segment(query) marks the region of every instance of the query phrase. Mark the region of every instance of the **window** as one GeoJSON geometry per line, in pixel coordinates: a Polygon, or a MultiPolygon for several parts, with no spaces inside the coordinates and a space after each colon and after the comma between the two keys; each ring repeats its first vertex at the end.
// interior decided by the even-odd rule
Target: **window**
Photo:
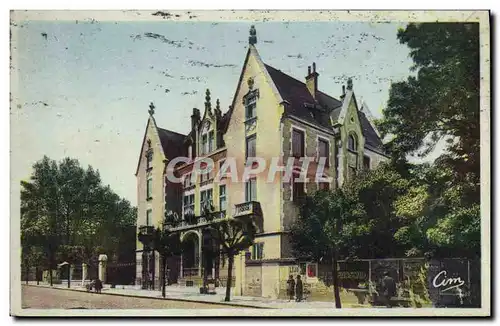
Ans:
{"type": "Polygon", "coordinates": [[[193,158],[192,151],[192,146],[191,144],[188,148],[188,158],[191,159],[193,158]]]}
{"type": "Polygon", "coordinates": [[[147,164],[146,169],[148,170],[152,168],[153,153],[152,151],[148,151],[146,155],[147,160],[147,164]]]}
{"type": "Polygon", "coordinates": [[[370,157],[366,156],[364,156],[363,159],[363,167],[365,170],[369,170],[370,168],[370,157]]]}
{"type": "Polygon", "coordinates": [[[304,134],[302,131],[296,130],[294,129],[292,133],[292,155],[295,157],[303,157],[304,155],[304,149],[305,145],[304,144],[304,134]]]}
{"type": "Polygon", "coordinates": [[[225,160],[226,159],[221,159],[223,160],[218,161],[218,171],[220,178],[221,179],[226,178],[227,173],[229,173],[229,166],[224,173],[223,175],[222,172],[222,168],[224,164],[225,160]]]}
{"type": "Polygon", "coordinates": [[[245,114],[246,120],[252,119],[252,118],[256,117],[256,102],[257,98],[256,98],[255,94],[249,94],[246,99],[245,102],[245,114]]]}
{"type": "Polygon", "coordinates": [[[152,179],[151,177],[147,179],[147,198],[148,200],[152,198],[152,179]]]}
{"type": "Polygon", "coordinates": [[[248,180],[245,185],[245,200],[246,202],[255,201],[257,200],[256,178],[252,178],[248,180]]]}
{"type": "Polygon", "coordinates": [[[148,209],[147,211],[146,218],[146,226],[152,226],[152,209],[148,209]]]}
{"type": "Polygon", "coordinates": [[[207,165],[209,164],[205,164],[202,168],[200,172],[200,181],[201,183],[209,180],[213,178],[213,165],[211,170],[210,168],[211,167],[207,165]]]}
{"type": "Polygon", "coordinates": [[[219,188],[219,207],[220,211],[225,211],[226,209],[227,202],[226,191],[226,185],[221,185],[219,188]]]}
{"type": "Polygon", "coordinates": [[[188,188],[192,186],[193,185],[195,184],[192,181],[192,175],[193,174],[189,173],[184,176],[183,184],[184,188],[188,188]]]}
{"type": "Polygon", "coordinates": [[[194,214],[194,194],[189,194],[191,195],[184,195],[183,200],[183,213],[184,217],[186,214],[194,214]]]}
{"type": "Polygon", "coordinates": [[[264,255],[263,254],[264,243],[255,243],[252,247],[252,260],[254,260],[263,259],[264,255]]]}
{"type": "Polygon", "coordinates": [[[349,135],[348,142],[348,149],[352,151],[356,151],[357,149],[357,145],[356,140],[354,135],[349,135]]]}
{"type": "Polygon", "coordinates": [[[213,190],[211,189],[207,189],[209,190],[201,191],[201,209],[210,208],[210,204],[211,206],[213,202],[212,201],[213,190]]]}
{"type": "Polygon", "coordinates": [[[209,135],[205,134],[203,135],[202,136],[202,141],[201,154],[203,155],[207,153],[208,153],[208,136],[209,135]]]}
{"type": "Polygon", "coordinates": [[[215,143],[214,132],[213,130],[209,132],[209,137],[208,152],[206,153],[210,153],[215,150],[215,143]]]}
{"type": "Polygon", "coordinates": [[[305,195],[305,183],[301,182],[297,182],[297,180],[299,176],[293,176],[292,181],[293,182],[292,187],[292,199],[293,201],[297,201],[304,197],[305,195]]]}
{"type": "Polygon", "coordinates": [[[329,142],[326,140],[322,139],[318,139],[318,162],[320,157],[326,157],[325,166],[329,166],[329,142]]]}
{"type": "Polygon", "coordinates": [[[247,137],[246,142],[246,159],[249,157],[256,157],[256,135],[251,135],[253,136],[247,137]]]}
{"type": "Polygon", "coordinates": [[[330,188],[330,184],[327,182],[319,182],[318,185],[319,190],[323,190],[328,191],[330,188]]]}

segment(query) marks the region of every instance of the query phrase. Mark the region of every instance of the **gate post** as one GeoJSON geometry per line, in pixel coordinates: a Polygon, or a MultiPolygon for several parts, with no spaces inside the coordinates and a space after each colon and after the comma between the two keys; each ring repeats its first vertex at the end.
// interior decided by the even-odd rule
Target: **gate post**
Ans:
{"type": "Polygon", "coordinates": [[[87,265],[86,263],[82,263],[82,287],[86,286],[85,285],[85,280],[87,276],[87,265]]]}
{"type": "Polygon", "coordinates": [[[107,255],[103,254],[99,255],[99,262],[98,273],[98,277],[101,281],[104,284],[106,281],[106,263],[108,258],[107,255]]]}
{"type": "Polygon", "coordinates": [[[372,259],[368,260],[368,285],[369,293],[370,299],[372,294],[371,290],[372,292],[371,279],[371,260],[372,259]]]}

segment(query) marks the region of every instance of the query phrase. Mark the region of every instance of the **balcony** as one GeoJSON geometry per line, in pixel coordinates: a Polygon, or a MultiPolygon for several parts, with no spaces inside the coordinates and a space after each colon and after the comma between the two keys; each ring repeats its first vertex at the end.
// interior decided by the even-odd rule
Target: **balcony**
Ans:
{"type": "Polygon", "coordinates": [[[248,202],[242,203],[235,205],[234,218],[243,217],[251,217],[254,221],[257,228],[257,233],[263,233],[264,229],[263,216],[261,208],[260,203],[256,201],[252,201],[248,202]]]}
{"type": "Polygon", "coordinates": [[[197,228],[209,225],[220,221],[226,219],[226,211],[219,211],[217,212],[213,212],[210,217],[204,216],[185,216],[182,220],[177,227],[171,229],[172,231],[185,230],[197,228]]]}
{"type": "Polygon", "coordinates": [[[235,205],[235,207],[234,218],[239,217],[251,215],[259,216],[262,215],[261,206],[260,208],[260,203],[256,201],[252,201],[248,202],[242,203],[235,205]]]}

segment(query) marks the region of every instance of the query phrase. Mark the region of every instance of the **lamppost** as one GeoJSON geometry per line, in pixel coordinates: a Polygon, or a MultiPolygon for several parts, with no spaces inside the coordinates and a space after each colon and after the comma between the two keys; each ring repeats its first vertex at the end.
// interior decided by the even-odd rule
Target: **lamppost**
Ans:
{"type": "MultiPolygon", "coordinates": [[[[149,255],[151,250],[151,246],[153,238],[154,226],[140,226],[139,229],[138,240],[143,244],[142,261],[143,279],[143,283],[142,288],[146,290],[148,286],[148,282],[153,281],[152,289],[154,289],[154,267],[152,273],[152,280],[149,279],[150,267],[150,259],[149,255]]],[[[153,252],[153,260],[154,258],[154,250],[153,252]]]]}

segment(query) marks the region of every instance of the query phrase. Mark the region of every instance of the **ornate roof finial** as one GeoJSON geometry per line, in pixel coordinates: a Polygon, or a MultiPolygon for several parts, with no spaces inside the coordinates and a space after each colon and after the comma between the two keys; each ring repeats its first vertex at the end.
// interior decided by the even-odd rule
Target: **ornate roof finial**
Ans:
{"type": "Polygon", "coordinates": [[[249,44],[251,45],[255,45],[257,43],[256,30],[254,25],[252,25],[250,29],[249,44]]]}
{"type": "Polygon", "coordinates": [[[153,116],[155,112],[155,107],[152,101],[149,106],[150,109],[148,111],[151,116],[153,116]]]}
{"type": "Polygon", "coordinates": [[[211,109],[211,103],[210,92],[208,88],[206,91],[205,104],[205,108],[209,110],[211,109]]]}
{"type": "Polygon", "coordinates": [[[220,101],[218,98],[216,101],[216,110],[220,110],[220,101]]]}
{"type": "Polygon", "coordinates": [[[353,88],[353,83],[352,78],[349,77],[347,81],[347,88],[348,90],[352,90],[353,88]]]}

